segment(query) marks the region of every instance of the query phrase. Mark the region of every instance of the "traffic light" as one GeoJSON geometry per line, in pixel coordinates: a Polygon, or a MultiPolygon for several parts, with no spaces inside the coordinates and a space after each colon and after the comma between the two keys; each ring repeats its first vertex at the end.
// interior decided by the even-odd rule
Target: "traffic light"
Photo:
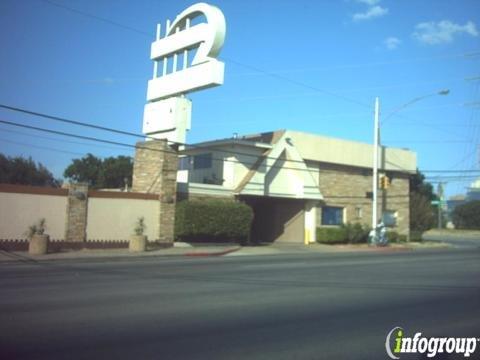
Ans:
{"type": "Polygon", "coordinates": [[[380,188],[384,190],[388,189],[388,188],[390,185],[390,180],[387,175],[386,177],[385,175],[380,178],[380,188]]]}

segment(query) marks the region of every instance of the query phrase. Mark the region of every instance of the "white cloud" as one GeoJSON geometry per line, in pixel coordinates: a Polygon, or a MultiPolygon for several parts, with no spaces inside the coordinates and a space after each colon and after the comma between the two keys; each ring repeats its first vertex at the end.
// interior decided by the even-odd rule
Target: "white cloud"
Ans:
{"type": "Polygon", "coordinates": [[[366,4],[370,6],[371,6],[375,5],[381,1],[382,0],[356,0],[356,2],[366,4]]]}
{"type": "Polygon", "coordinates": [[[457,34],[465,33],[475,37],[479,35],[476,25],[473,22],[469,21],[464,25],[459,25],[447,20],[444,20],[439,22],[425,22],[417,24],[413,36],[419,41],[426,44],[433,45],[452,42],[454,38],[457,34]]]}
{"type": "Polygon", "coordinates": [[[388,38],[384,40],[384,43],[388,50],[394,50],[400,45],[401,41],[401,40],[395,37],[388,37],[388,38]]]}
{"type": "Polygon", "coordinates": [[[371,7],[365,12],[361,13],[357,13],[353,15],[353,19],[354,21],[358,21],[367,20],[383,16],[387,14],[389,10],[387,9],[389,8],[383,8],[380,6],[376,5],[376,6],[371,7]]]}

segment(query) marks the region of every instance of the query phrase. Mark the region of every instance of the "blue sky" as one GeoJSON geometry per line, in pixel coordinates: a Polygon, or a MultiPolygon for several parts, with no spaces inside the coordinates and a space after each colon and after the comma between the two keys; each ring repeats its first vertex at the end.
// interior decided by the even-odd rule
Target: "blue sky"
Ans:
{"type": "MultiPolygon", "coordinates": [[[[224,11],[227,23],[227,37],[220,57],[226,65],[224,86],[190,94],[193,104],[192,128],[187,138],[189,143],[218,138],[231,137],[233,133],[246,134],[285,128],[365,142],[372,142],[373,108],[375,96],[381,97],[381,118],[387,118],[381,129],[382,143],[387,146],[410,148],[418,153],[418,165],[421,170],[442,170],[479,169],[479,151],[480,2],[476,0],[343,0],[293,1],[228,0],[210,2],[224,11]],[[416,98],[435,93],[443,89],[450,89],[449,96],[429,96],[402,109],[388,118],[389,113],[416,98]]],[[[194,2],[153,0],[1,0],[0,5],[0,79],[0,103],[104,126],[140,133],[147,85],[154,67],[148,56],[157,23],[173,18],[194,2]]],[[[0,124],[1,153],[28,156],[46,165],[57,177],[72,160],[90,152],[98,156],[133,155],[132,149],[65,138],[0,124]]],[[[69,126],[0,109],[0,119],[134,144],[134,138],[69,126]]],[[[447,194],[462,193],[471,181],[471,177],[451,179],[446,186],[447,194]]]]}

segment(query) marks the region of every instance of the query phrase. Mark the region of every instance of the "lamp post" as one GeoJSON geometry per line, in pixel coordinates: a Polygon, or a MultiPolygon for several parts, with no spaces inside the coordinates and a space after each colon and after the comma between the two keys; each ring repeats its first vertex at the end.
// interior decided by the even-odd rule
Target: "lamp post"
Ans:
{"type": "MultiPolygon", "coordinates": [[[[377,227],[378,219],[377,209],[378,187],[378,152],[380,144],[379,141],[380,127],[380,123],[379,119],[380,115],[380,108],[379,99],[377,96],[375,100],[374,123],[373,160],[373,172],[372,187],[373,191],[372,202],[372,229],[375,229],[377,227]]],[[[448,95],[450,91],[449,89],[444,89],[433,93],[414,98],[402,105],[395,109],[386,116],[382,123],[382,125],[391,117],[396,113],[412,104],[424,99],[434,96],[440,95],[441,96],[448,95]]]]}

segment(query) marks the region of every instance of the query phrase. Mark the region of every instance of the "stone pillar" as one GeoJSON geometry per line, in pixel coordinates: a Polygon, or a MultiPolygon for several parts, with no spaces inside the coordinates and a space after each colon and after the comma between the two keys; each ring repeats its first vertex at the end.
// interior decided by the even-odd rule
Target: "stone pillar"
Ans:
{"type": "Polygon", "coordinates": [[[86,241],[87,216],[88,202],[88,184],[84,183],[80,183],[76,184],[69,184],[69,188],[67,204],[66,228],[65,241],[86,241]]]}
{"type": "Polygon", "coordinates": [[[160,209],[159,216],[158,241],[167,245],[173,244],[174,238],[175,209],[176,199],[176,182],[178,162],[177,152],[169,147],[166,140],[152,140],[154,141],[138,142],[136,145],[136,150],[134,163],[132,191],[137,192],[159,194],[159,205],[160,209]]]}

